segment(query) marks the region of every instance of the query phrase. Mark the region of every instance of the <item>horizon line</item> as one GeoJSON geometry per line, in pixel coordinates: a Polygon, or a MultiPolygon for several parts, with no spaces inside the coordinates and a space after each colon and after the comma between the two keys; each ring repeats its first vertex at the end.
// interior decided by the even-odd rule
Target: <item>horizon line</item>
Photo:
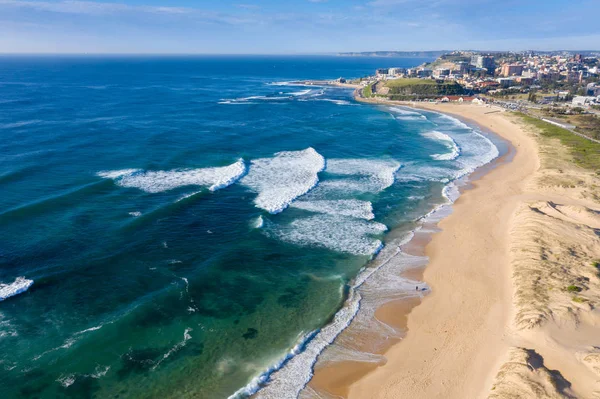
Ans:
{"type": "Polygon", "coordinates": [[[374,53],[431,53],[435,52],[442,53],[448,53],[456,51],[486,53],[502,53],[541,52],[545,53],[554,52],[567,52],[571,53],[584,52],[600,52],[600,50],[583,49],[573,50],[558,49],[552,50],[538,50],[534,49],[514,50],[480,50],[472,49],[454,50],[440,49],[438,50],[377,50],[355,51],[306,52],[290,53],[221,53],[183,52],[179,53],[159,52],[4,52],[0,51],[0,56],[102,56],[199,56],[307,56],[312,55],[331,56],[374,53]]]}

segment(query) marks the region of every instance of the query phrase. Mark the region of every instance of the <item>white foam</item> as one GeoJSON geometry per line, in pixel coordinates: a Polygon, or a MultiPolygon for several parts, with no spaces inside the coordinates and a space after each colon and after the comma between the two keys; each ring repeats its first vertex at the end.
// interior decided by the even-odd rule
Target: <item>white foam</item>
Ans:
{"type": "Polygon", "coordinates": [[[415,116],[419,117],[424,115],[416,111],[405,108],[395,107],[391,107],[388,109],[396,114],[397,114],[405,116],[415,116]]]}
{"type": "Polygon", "coordinates": [[[137,211],[133,212],[129,212],[128,214],[133,217],[139,217],[143,214],[141,212],[137,211]]]}
{"type": "Polygon", "coordinates": [[[264,220],[262,216],[258,216],[252,223],[252,227],[257,229],[261,229],[264,225],[264,220]]]}
{"type": "Polygon", "coordinates": [[[455,161],[461,168],[461,173],[459,177],[461,177],[474,171],[481,166],[489,163],[499,156],[499,150],[488,138],[476,131],[471,131],[468,135],[456,136],[456,140],[461,149],[462,156],[455,161]]]}
{"type": "MultiPolygon", "coordinates": [[[[393,160],[363,159],[332,159],[327,161],[327,173],[340,176],[352,176],[363,177],[368,179],[355,181],[354,184],[361,185],[365,185],[366,191],[380,192],[394,184],[396,171],[401,168],[401,164],[393,160]]],[[[328,183],[331,184],[338,184],[336,183],[328,183]]]]}
{"type": "Polygon", "coordinates": [[[207,186],[211,192],[228,186],[234,183],[244,175],[246,171],[246,166],[242,158],[235,163],[224,167],[217,167],[194,169],[163,171],[148,171],[144,172],[134,169],[118,171],[101,172],[97,174],[101,177],[114,179],[117,184],[124,187],[128,187],[137,188],[150,193],[155,193],[162,192],[185,186],[207,186]]]}
{"type": "MultiPolygon", "coordinates": [[[[19,336],[17,331],[11,323],[10,319],[5,320],[5,318],[4,314],[0,313],[0,338],[11,337],[15,337],[19,336]]],[[[2,364],[2,362],[0,359],[0,364],[2,364]]]]}
{"type": "Polygon", "coordinates": [[[345,106],[352,105],[356,105],[346,100],[332,99],[320,99],[320,101],[332,102],[333,103],[339,105],[345,106]]]}
{"type": "Polygon", "coordinates": [[[252,161],[247,175],[240,180],[240,182],[259,194],[254,202],[256,206],[273,214],[281,212],[290,205],[293,200],[309,191],[319,183],[318,173],[325,169],[325,159],[311,147],[301,151],[289,151],[276,153],[274,157],[258,159],[252,161]]]}
{"type": "Polygon", "coordinates": [[[296,201],[290,206],[297,208],[313,212],[334,215],[346,216],[363,219],[370,220],[374,219],[372,202],[349,199],[350,200],[325,200],[303,201],[296,201]]]}
{"type": "MultiPolygon", "coordinates": [[[[186,345],[187,341],[191,339],[192,338],[190,334],[189,333],[194,330],[190,328],[185,328],[183,336],[183,340],[178,343],[171,348],[167,353],[163,354],[163,357],[157,361],[155,365],[152,368],[152,370],[155,370],[163,361],[169,357],[174,353],[178,351],[186,345]]],[[[186,282],[187,285],[187,280],[184,278],[186,282]]]]}
{"type": "Polygon", "coordinates": [[[183,195],[176,200],[176,202],[179,202],[186,199],[196,195],[202,192],[203,191],[196,191],[186,194],[183,195]]]}
{"type": "Polygon", "coordinates": [[[305,87],[325,87],[322,85],[306,84],[304,83],[292,81],[283,81],[279,82],[271,82],[266,84],[266,85],[271,86],[286,86],[305,87]]]}
{"type": "Polygon", "coordinates": [[[403,182],[435,181],[446,183],[460,176],[460,170],[455,169],[453,165],[449,165],[448,167],[434,166],[428,164],[416,163],[407,163],[396,175],[396,180],[403,182]]]}
{"type": "Polygon", "coordinates": [[[249,105],[256,104],[258,103],[247,101],[243,101],[243,102],[231,100],[222,100],[218,102],[218,104],[225,105],[249,105]]]}
{"type": "Polygon", "coordinates": [[[286,225],[269,226],[268,233],[283,241],[298,245],[327,248],[334,251],[359,255],[374,255],[383,247],[382,242],[372,236],[381,234],[387,230],[386,226],[380,223],[345,217],[337,215],[323,215],[297,219],[286,225]]]}
{"type": "Polygon", "coordinates": [[[27,279],[24,277],[17,277],[13,283],[9,284],[0,283],[0,301],[6,300],[8,298],[22,293],[28,290],[35,281],[27,279]]]}
{"type": "Polygon", "coordinates": [[[267,375],[269,383],[257,393],[256,398],[271,399],[293,399],[297,398],[300,392],[309,381],[313,374],[312,367],[320,353],[346,328],[358,311],[360,307],[360,296],[356,291],[352,290],[343,308],[335,314],[333,321],[321,329],[316,336],[309,341],[302,352],[298,353],[286,362],[284,367],[279,368],[278,370],[267,375]]]}
{"type": "MultiPolygon", "coordinates": [[[[268,384],[257,392],[256,398],[267,399],[296,399],[312,377],[314,364],[325,348],[329,346],[339,335],[345,329],[350,325],[363,307],[360,287],[383,268],[394,266],[393,270],[387,270],[382,279],[393,273],[397,275],[404,266],[400,263],[392,263],[391,260],[399,253],[398,249],[387,259],[378,263],[373,267],[363,269],[359,274],[352,285],[347,299],[342,308],[335,315],[333,321],[318,331],[314,338],[308,340],[303,351],[297,354],[286,362],[276,368],[277,371],[269,370],[254,379],[255,384],[247,386],[230,398],[238,398],[240,394],[250,395],[255,393],[263,384],[268,384]]],[[[398,293],[398,287],[395,287],[395,292],[398,293]]]]}
{"type": "Polygon", "coordinates": [[[77,332],[74,334],[75,336],[87,333],[87,332],[91,332],[96,331],[102,328],[103,326],[104,325],[101,325],[93,327],[77,332]]]}
{"type": "Polygon", "coordinates": [[[458,119],[448,115],[433,111],[429,111],[439,116],[442,121],[450,123],[453,126],[451,127],[468,130],[472,130],[472,128],[463,122],[458,119]]]}
{"type": "Polygon", "coordinates": [[[103,367],[99,365],[97,365],[95,371],[91,374],[89,376],[95,379],[98,379],[104,377],[110,369],[112,367],[108,366],[103,367]]]}
{"type": "Polygon", "coordinates": [[[222,104],[256,104],[256,101],[277,101],[288,100],[293,96],[301,95],[302,94],[291,93],[287,96],[251,96],[239,98],[231,99],[222,99],[217,103],[222,104]]]}
{"type": "Polygon", "coordinates": [[[315,334],[315,332],[307,334],[301,334],[297,342],[288,353],[277,360],[262,373],[252,378],[247,385],[237,391],[228,397],[228,399],[237,399],[246,398],[257,392],[260,388],[269,378],[271,374],[280,369],[288,360],[293,358],[301,352],[304,346],[315,334]]]}
{"type": "Polygon", "coordinates": [[[122,169],[124,170],[106,171],[102,171],[97,173],[98,176],[101,177],[109,179],[115,179],[119,178],[123,176],[130,175],[141,171],[141,169],[122,169]]]}
{"type": "Polygon", "coordinates": [[[289,93],[290,95],[295,96],[303,96],[308,94],[313,90],[309,89],[305,89],[307,90],[297,91],[299,92],[293,92],[289,93]]]}
{"type": "Polygon", "coordinates": [[[453,160],[460,156],[460,148],[452,137],[442,132],[436,131],[430,131],[421,135],[432,140],[443,142],[442,143],[446,146],[450,152],[443,154],[436,154],[430,156],[436,160],[453,160]]]}
{"type": "Polygon", "coordinates": [[[66,375],[61,375],[56,381],[60,383],[64,388],[66,388],[72,385],[76,380],[76,378],[74,374],[70,374],[66,375]]]}

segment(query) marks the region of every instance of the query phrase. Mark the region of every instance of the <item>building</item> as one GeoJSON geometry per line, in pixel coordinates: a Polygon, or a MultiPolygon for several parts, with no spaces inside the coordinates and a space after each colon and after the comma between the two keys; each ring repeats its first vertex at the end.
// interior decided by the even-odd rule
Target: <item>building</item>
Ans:
{"type": "Polygon", "coordinates": [[[387,68],[376,69],[376,75],[379,76],[387,76],[389,73],[389,69],[387,68]]]}
{"type": "Polygon", "coordinates": [[[506,77],[513,76],[519,76],[522,74],[524,67],[523,65],[515,64],[504,64],[502,67],[501,71],[501,75],[506,77]]]}
{"type": "Polygon", "coordinates": [[[494,89],[501,85],[500,84],[500,83],[496,81],[480,81],[482,82],[478,82],[474,85],[477,85],[475,86],[481,89],[494,89]]]}
{"type": "Polygon", "coordinates": [[[466,102],[472,102],[477,98],[470,96],[445,96],[443,97],[438,99],[438,101],[443,102],[457,102],[461,103],[466,102]]]}
{"type": "Polygon", "coordinates": [[[448,77],[450,74],[450,69],[440,68],[439,68],[434,71],[433,72],[433,76],[438,78],[441,77],[448,77]]]}
{"type": "Polygon", "coordinates": [[[600,85],[596,83],[589,83],[586,87],[586,92],[587,96],[600,96],[600,85]]]}
{"type": "Polygon", "coordinates": [[[431,77],[433,73],[434,72],[430,69],[428,69],[422,68],[424,69],[419,69],[417,72],[417,76],[421,78],[431,77]]]}
{"type": "Polygon", "coordinates": [[[453,73],[456,74],[465,74],[469,72],[470,68],[469,69],[469,64],[465,62],[456,62],[455,65],[456,69],[453,70],[453,73]]]}
{"type": "Polygon", "coordinates": [[[488,56],[476,55],[478,56],[473,56],[471,59],[471,64],[477,67],[478,68],[483,68],[488,70],[489,71],[493,71],[495,68],[495,60],[493,56],[488,56]]]}
{"type": "Polygon", "coordinates": [[[534,82],[534,78],[532,77],[528,77],[520,76],[515,79],[517,83],[527,86],[532,85],[534,82]]]}
{"type": "Polygon", "coordinates": [[[389,68],[388,73],[388,74],[393,76],[402,75],[406,74],[406,70],[405,68],[401,68],[396,67],[392,68],[389,68]]]}
{"type": "Polygon", "coordinates": [[[510,78],[500,78],[496,80],[499,84],[501,88],[508,88],[514,85],[514,80],[510,78]]]}
{"type": "Polygon", "coordinates": [[[595,104],[600,104],[600,96],[596,97],[588,96],[577,96],[573,98],[572,103],[573,106],[587,106],[595,104]]]}

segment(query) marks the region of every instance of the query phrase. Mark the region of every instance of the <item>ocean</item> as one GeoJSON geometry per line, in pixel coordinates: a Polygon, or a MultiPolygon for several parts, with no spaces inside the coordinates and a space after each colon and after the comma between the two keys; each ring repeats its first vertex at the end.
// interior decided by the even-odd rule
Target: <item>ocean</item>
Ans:
{"type": "Polygon", "coordinates": [[[397,277],[404,267],[427,261],[402,254],[398,248],[428,215],[454,200],[457,181],[506,151],[502,141],[449,116],[406,108],[355,103],[351,89],[294,85],[293,80],[365,77],[379,67],[409,67],[421,64],[425,59],[312,56],[208,56],[204,57],[96,56],[1,56],[0,61],[0,297],[0,398],[110,397],[115,398],[242,398],[256,393],[263,398],[292,398],[302,394],[316,360],[345,327],[368,323],[375,306],[402,295],[415,295],[412,283],[397,277]]]}

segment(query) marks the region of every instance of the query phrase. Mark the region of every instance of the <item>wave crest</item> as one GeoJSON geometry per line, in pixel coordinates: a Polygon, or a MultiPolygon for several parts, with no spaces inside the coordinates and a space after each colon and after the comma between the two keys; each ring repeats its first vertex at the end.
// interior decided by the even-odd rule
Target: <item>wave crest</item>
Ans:
{"type": "Polygon", "coordinates": [[[306,193],[316,186],[319,182],[318,173],[325,169],[325,158],[311,147],[301,151],[288,151],[276,153],[274,157],[252,160],[248,174],[241,179],[241,183],[259,194],[254,202],[256,206],[273,214],[281,212],[290,205],[293,200],[306,193]]]}
{"type": "Polygon", "coordinates": [[[6,300],[8,298],[22,293],[28,290],[35,281],[27,279],[24,277],[17,277],[13,283],[9,284],[0,283],[0,301],[6,300]]]}
{"type": "Polygon", "coordinates": [[[228,166],[181,170],[163,171],[141,171],[138,169],[129,169],[117,171],[107,171],[99,172],[98,176],[115,180],[117,184],[124,187],[137,188],[150,193],[155,193],[167,191],[180,187],[187,186],[203,186],[208,187],[210,191],[215,191],[219,189],[224,188],[234,183],[242,177],[246,172],[246,166],[243,159],[240,159],[236,162],[228,166]]]}

